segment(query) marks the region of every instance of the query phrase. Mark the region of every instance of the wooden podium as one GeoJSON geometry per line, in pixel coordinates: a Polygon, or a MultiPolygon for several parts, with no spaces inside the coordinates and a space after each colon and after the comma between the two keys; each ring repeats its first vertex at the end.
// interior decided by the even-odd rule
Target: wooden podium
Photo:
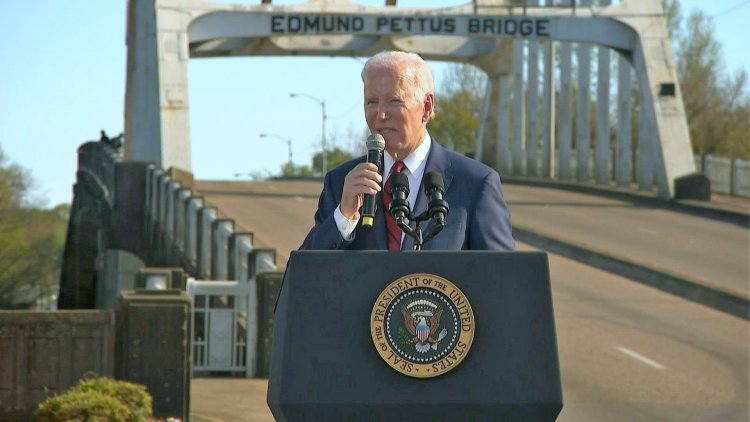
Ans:
{"type": "MultiPolygon", "coordinates": [[[[490,251],[432,252],[432,251],[386,252],[386,251],[296,251],[292,253],[275,312],[272,354],[267,402],[277,421],[451,420],[451,421],[554,421],[562,408],[562,395],[547,257],[543,252],[490,252],[490,251]],[[381,357],[371,326],[378,303],[400,300],[393,293],[406,288],[403,282],[393,282],[412,274],[435,276],[435,279],[448,280],[456,286],[471,305],[473,338],[463,359],[448,371],[436,376],[423,373],[455,362],[449,359],[423,366],[422,377],[408,376],[390,366],[385,357],[381,357]]],[[[398,346],[396,336],[387,336],[395,348],[409,350],[408,355],[428,357],[432,352],[414,352],[411,344],[421,340],[414,337],[409,346],[398,346]]],[[[430,340],[423,343],[427,347],[441,339],[441,345],[453,338],[450,331],[430,333],[430,340]]],[[[459,333],[468,327],[442,316],[444,326],[459,333]]],[[[396,322],[408,319],[396,310],[389,310],[396,334],[396,322]]],[[[465,306],[460,311],[440,311],[446,315],[463,313],[465,306]]],[[[404,311],[411,295],[402,301],[404,311]]],[[[413,300],[411,305],[417,306],[425,301],[413,300]]],[[[400,336],[407,331],[400,326],[400,336]]]]}

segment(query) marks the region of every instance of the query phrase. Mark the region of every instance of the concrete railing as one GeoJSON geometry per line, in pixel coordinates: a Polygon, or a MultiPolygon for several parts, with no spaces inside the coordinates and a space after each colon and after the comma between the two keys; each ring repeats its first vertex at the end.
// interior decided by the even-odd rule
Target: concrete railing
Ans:
{"type": "Polygon", "coordinates": [[[696,168],[707,176],[711,182],[711,190],[713,192],[736,196],[750,197],[750,160],[742,160],[738,158],[733,158],[715,157],[711,155],[695,156],[696,168]]]}
{"type": "Polygon", "coordinates": [[[86,375],[112,376],[114,372],[115,316],[112,311],[85,310],[49,312],[23,311],[0,311],[0,420],[28,420],[30,414],[37,404],[53,394],[61,394],[86,375]]]}
{"type": "MultiPolygon", "coordinates": [[[[230,296],[234,297],[231,303],[224,303],[218,313],[233,309],[231,319],[236,321],[235,327],[243,330],[239,338],[232,338],[231,353],[223,360],[215,355],[209,360],[202,351],[211,349],[211,334],[213,330],[221,331],[220,316],[216,315],[215,325],[205,329],[194,330],[193,369],[203,371],[225,371],[236,372],[241,367],[246,376],[262,376],[267,365],[267,359],[264,355],[269,343],[268,323],[259,307],[275,299],[276,291],[264,285],[269,278],[262,275],[277,271],[275,250],[254,248],[252,232],[238,232],[233,220],[221,217],[217,208],[211,206],[200,196],[194,195],[190,188],[175,180],[162,170],[152,166],[147,169],[146,181],[145,226],[153,245],[154,261],[159,266],[183,267],[194,279],[188,282],[188,291],[191,296],[218,296],[215,300],[224,301],[230,296]],[[237,353],[236,348],[241,348],[245,352],[237,353]]],[[[212,307],[197,307],[196,313],[213,313],[212,307]]],[[[200,316],[199,320],[204,322],[212,320],[210,316],[200,316]]],[[[216,350],[222,349],[219,345],[214,345],[216,350]]]]}
{"type": "Polygon", "coordinates": [[[217,208],[208,205],[202,197],[194,195],[190,189],[182,186],[181,182],[172,179],[162,170],[150,167],[147,176],[147,189],[145,209],[147,230],[174,267],[177,263],[185,264],[186,270],[198,279],[220,279],[250,282],[260,272],[277,270],[275,263],[275,250],[254,248],[252,233],[236,231],[233,220],[220,218],[217,208]]]}

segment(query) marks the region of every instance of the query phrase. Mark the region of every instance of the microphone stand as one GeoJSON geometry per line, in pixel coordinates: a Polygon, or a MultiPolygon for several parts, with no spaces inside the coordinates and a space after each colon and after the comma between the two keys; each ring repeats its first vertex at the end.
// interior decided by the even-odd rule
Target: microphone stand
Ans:
{"type": "Polygon", "coordinates": [[[400,217],[395,220],[397,224],[405,234],[413,239],[414,243],[414,250],[418,251],[421,250],[424,245],[428,241],[435,237],[445,226],[444,221],[437,222],[426,236],[424,236],[421,226],[421,222],[430,220],[429,211],[426,211],[417,216],[410,215],[410,220],[415,222],[415,226],[413,229],[408,223],[408,219],[405,217],[400,217]]]}

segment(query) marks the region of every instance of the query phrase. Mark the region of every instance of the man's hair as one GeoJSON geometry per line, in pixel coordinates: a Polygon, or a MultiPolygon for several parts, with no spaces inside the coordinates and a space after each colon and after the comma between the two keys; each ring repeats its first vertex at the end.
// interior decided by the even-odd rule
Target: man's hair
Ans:
{"type": "MultiPolygon", "coordinates": [[[[397,51],[383,51],[376,54],[367,60],[361,73],[361,77],[364,83],[367,73],[374,68],[393,68],[401,64],[406,64],[405,70],[400,78],[405,82],[405,86],[415,101],[419,103],[423,103],[427,94],[432,93],[434,98],[434,83],[432,73],[425,61],[416,53],[397,51]]],[[[430,118],[434,117],[434,106],[430,118]]]]}

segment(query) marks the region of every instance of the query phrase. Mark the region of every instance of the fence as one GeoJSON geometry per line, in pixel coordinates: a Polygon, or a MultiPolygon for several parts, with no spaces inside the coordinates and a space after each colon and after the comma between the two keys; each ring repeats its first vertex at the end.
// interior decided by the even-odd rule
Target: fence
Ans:
{"type": "Polygon", "coordinates": [[[733,159],[708,155],[699,156],[695,155],[696,170],[704,173],[711,180],[711,190],[713,192],[736,196],[750,197],[750,160],[742,160],[738,158],[733,159]]]}
{"type": "MultiPolygon", "coordinates": [[[[258,297],[258,291],[268,292],[260,283],[268,283],[259,274],[277,271],[275,250],[254,248],[252,233],[237,231],[233,220],[220,218],[217,208],[208,205],[202,197],[194,195],[190,188],[155,166],[147,168],[145,203],[146,225],[155,253],[154,262],[161,265],[182,267],[194,277],[188,283],[187,289],[194,303],[192,319],[192,367],[195,372],[243,372],[247,377],[260,375],[263,371],[263,359],[258,357],[259,343],[264,341],[266,323],[259,306],[271,299],[258,297]]],[[[276,291],[266,293],[275,297],[276,291]]]]}

